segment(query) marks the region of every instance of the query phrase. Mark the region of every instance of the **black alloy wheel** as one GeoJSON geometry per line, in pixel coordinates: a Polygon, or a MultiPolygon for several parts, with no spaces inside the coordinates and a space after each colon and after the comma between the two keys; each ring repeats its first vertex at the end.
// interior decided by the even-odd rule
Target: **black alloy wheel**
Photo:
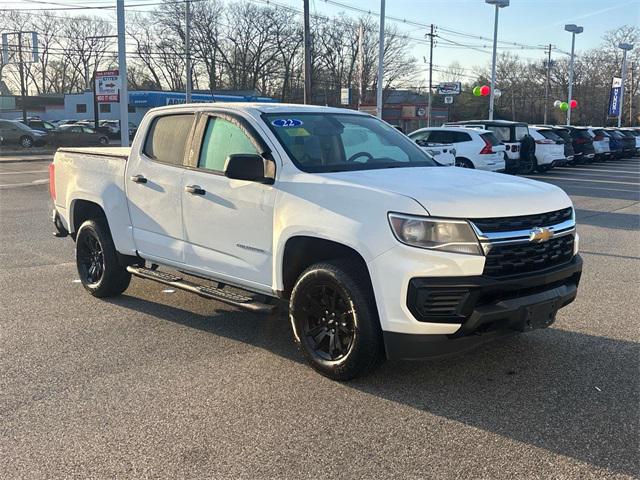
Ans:
{"type": "Polygon", "coordinates": [[[100,298],[117,296],[126,290],[131,280],[131,275],[126,269],[125,265],[120,264],[117,252],[114,245],[106,219],[102,218],[88,219],[81,225],[76,234],[76,259],[78,274],[83,287],[93,296],[100,298]]]}
{"type": "Polygon", "coordinates": [[[304,312],[303,327],[303,340],[312,352],[320,358],[329,361],[338,361],[345,357],[349,352],[353,344],[356,333],[354,312],[350,302],[339,286],[325,283],[315,285],[308,289],[303,300],[302,312],[304,312]]]}
{"type": "Polygon", "coordinates": [[[103,250],[98,238],[90,232],[81,238],[77,245],[78,268],[81,280],[89,286],[98,284],[102,278],[105,270],[105,266],[103,250]]]}
{"type": "Polygon", "coordinates": [[[314,264],[307,268],[299,277],[291,293],[289,313],[297,344],[308,363],[321,374],[335,380],[345,381],[363,375],[372,370],[384,360],[384,348],[380,324],[370,279],[365,265],[358,260],[346,258],[314,264]]]}

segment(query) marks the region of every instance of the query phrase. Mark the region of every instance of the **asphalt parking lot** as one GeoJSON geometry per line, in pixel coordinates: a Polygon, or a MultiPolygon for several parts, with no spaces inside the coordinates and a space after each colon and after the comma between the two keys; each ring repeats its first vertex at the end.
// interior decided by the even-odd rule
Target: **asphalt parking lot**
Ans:
{"type": "Polygon", "coordinates": [[[563,168],[529,177],[556,184],[567,191],[576,206],[585,269],[577,301],[561,311],[553,327],[490,344],[458,357],[426,362],[389,362],[371,376],[343,384],[324,379],[307,367],[293,345],[289,324],[283,316],[261,317],[135,278],[124,296],[106,301],[91,298],[78,283],[71,240],[52,238],[46,162],[0,163],[0,437],[0,478],[311,478],[401,478],[634,478],[640,475],[640,327],[640,158],[563,168]]]}

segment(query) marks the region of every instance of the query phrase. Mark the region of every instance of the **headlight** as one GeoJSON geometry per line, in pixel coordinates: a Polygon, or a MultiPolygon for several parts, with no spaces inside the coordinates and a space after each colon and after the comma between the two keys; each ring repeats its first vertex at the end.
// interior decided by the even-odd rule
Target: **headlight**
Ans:
{"type": "Polygon", "coordinates": [[[458,253],[478,255],[483,255],[477,238],[470,225],[465,220],[450,220],[437,218],[414,216],[392,213],[388,213],[389,220],[393,233],[400,242],[411,246],[428,249],[458,253]]]}

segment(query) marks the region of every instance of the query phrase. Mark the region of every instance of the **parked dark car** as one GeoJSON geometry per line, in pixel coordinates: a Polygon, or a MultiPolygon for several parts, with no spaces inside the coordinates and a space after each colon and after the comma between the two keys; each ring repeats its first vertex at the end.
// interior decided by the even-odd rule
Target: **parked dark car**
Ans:
{"type": "Polygon", "coordinates": [[[624,157],[628,158],[633,157],[636,153],[636,142],[635,135],[631,131],[623,129],[616,130],[623,136],[623,153],[624,157]]]}
{"type": "MultiPolygon", "coordinates": [[[[443,126],[457,126],[482,128],[493,132],[499,141],[505,145],[505,165],[507,171],[528,171],[532,170],[534,155],[533,151],[528,152],[527,158],[521,158],[521,154],[522,140],[528,136],[527,140],[531,140],[529,134],[527,123],[502,120],[468,120],[470,121],[448,122],[443,126]]],[[[533,143],[532,141],[527,143],[533,143]]]]}
{"type": "Polygon", "coordinates": [[[86,127],[88,127],[108,137],[110,133],[110,129],[99,122],[97,128],[95,125],[95,121],[93,120],[82,120],[75,123],[75,125],[86,127]]]}
{"type": "Polygon", "coordinates": [[[574,163],[575,158],[574,157],[575,153],[574,152],[572,138],[569,130],[565,127],[549,125],[536,125],[542,127],[547,127],[553,130],[553,132],[561,138],[564,144],[564,154],[567,160],[567,163],[574,163]]]}
{"type": "Polygon", "coordinates": [[[608,159],[623,158],[623,141],[620,135],[615,135],[613,131],[604,128],[600,130],[609,140],[610,155],[608,159]]]}
{"type": "Polygon", "coordinates": [[[71,124],[67,125],[64,125],[51,132],[50,143],[56,146],[85,146],[108,145],[109,141],[107,135],[99,132],[89,127],[75,124],[71,124]]]}
{"type": "Polygon", "coordinates": [[[595,157],[595,151],[593,143],[593,138],[590,134],[587,128],[583,127],[567,126],[570,133],[575,154],[575,156],[580,156],[579,159],[575,160],[575,163],[583,163],[592,162],[595,157]]]}
{"type": "Polygon", "coordinates": [[[26,122],[21,119],[17,121],[19,121],[27,126],[32,129],[43,132],[48,133],[56,128],[52,123],[36,118],[27,118],[26,122]]]}
{"type": "MultiPolygon", "coordinates": [[[[610,147],[613,151],[612,145],[615,145],[616,154],[616,158],[623,158],[632,154],[631,145],[630,139],[623,135],[619,129],[611,127],[604,130],[610,135],[610,147]]],[[[635,149],[635,140],[633,146],[635,149]]]]}
{"type": "Polygon", "coordinates": [[[18,145],[24,148],[30,148],[36,146],[41,146],[47,143],[47,134],[37,130],[35,130],[18,121],[12,120],[0,120],[0,136],[3,140],[2,145],[18,145]]]}

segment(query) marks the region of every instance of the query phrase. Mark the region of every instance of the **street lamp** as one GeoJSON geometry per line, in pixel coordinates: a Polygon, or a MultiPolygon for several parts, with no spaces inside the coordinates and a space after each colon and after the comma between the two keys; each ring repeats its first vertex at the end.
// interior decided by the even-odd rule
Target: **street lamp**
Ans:
{"type": "Polygon", "coordinates": [[[509,6],[509,0],[485,0],[486,4],[495,5],[494,35],[493,43],[492,67],[490,97],[489,102],[489,120],[493,120],[494,104],[494,97],[496,74],[497,37],[498,25],[499,8],[501,8],[509,6]]]}
{"type": "Polygon", "coordinates": [[[567,102],[569,105],[567,112],[567,119],[566,124],[569,125],[571,124],[571,107],[573,80],[574,55],[575,45],[575,35],[583,32],[583,27],[572,24],[568,24],[563,28],[568,32],[572,33],[572,42],[570,62],[569,73],[568,98],[567,102]]]}
{"type": "Polygon", "coordinates": [[[623,50],[623,57],[621,79],[620,104],[618,115],[618,119],[617,126],[621,127],[622,112],[624,105],[624,86],[626,74],[626,60],[627,52],[633,49],[634,45],[626,43],[621,43],[617,46],[623,50]]]}

